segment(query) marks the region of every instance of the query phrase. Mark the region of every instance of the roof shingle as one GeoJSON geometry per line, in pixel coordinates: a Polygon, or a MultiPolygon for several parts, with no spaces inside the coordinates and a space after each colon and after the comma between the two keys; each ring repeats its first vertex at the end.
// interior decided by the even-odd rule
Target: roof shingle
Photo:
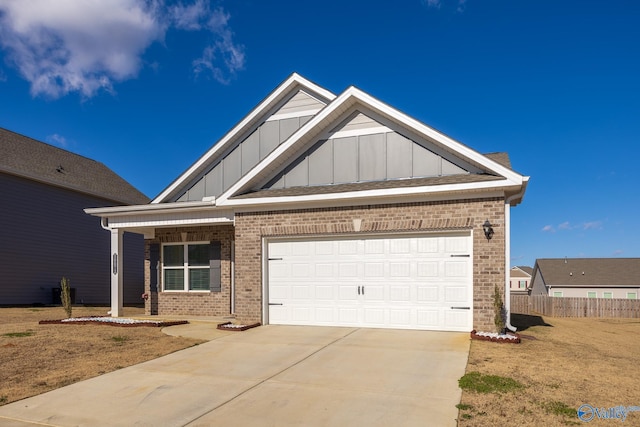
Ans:
{"type": "Polygon", "coordinates": [[[5,129],[0,128],[0,172],[6,173],[103,198],[121,204],[145,204],[149,201],[147,197],[110,169],[101,163],[53,146],[5,129]]]}

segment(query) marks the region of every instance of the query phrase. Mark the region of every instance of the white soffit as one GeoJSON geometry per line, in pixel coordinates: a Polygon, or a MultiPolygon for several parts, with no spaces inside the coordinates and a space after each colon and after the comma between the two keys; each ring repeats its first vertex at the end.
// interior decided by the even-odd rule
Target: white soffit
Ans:
{"type": "Polygon", "coordinates": [[[324,98],[329,102],[335,99],[336,95],[308,80],[296,73],[294,73],[279,86],[256,107],[240,122],[235,126],[216,143],[209,150],[170,185],[151,201],[151,204],[162,203],[168,198],[178,189],[187,183],[196,174],[200,172],[202,168],[208,164],[210,160],[220,153],[232,142],[272,108],[276,104],[289,94],[294,91],[301,89],[307,94],[311,96],[315,93],[324,98]]]}

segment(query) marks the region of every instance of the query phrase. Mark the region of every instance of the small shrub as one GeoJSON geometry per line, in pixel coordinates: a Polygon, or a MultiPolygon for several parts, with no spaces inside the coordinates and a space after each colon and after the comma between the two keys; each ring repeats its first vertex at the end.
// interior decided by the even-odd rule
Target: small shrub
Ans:
{"type": "Polygon", "coordinates": [[[469,372],[459,379],[459,384],[460,388],[467,391],[471,391],[479,393],[499,393],[512,391],[524,388],[524,385],[513,379],[494,375],[487,375],[476,372],[469,372]]]}
{"type": "Polygon", "coordinates": [[[505,310],[501,292],[499,287],[495,285],[494,292],[493,302],[494,310],[494,324],[496,328],[495,332],[499,333],[503,333],[505,328],[506,320],[506,312],[505,310]]]}
{"type": "Polygon", "coordinates": [[[3,396],[0,396],[0,405],[2,405],[6,403],[7,403],[8,399],[9,398],[5,395],[1,395],[3,396]]]}
{"type": "Polygon", "coordinates": [[[63,277],[60,282],[61,288],[61,301],[68,318],[72,318],[72,311],[71,292],[70,288],[69,281],[66,277],[63,277]]]}
{"type": "Polygon", "coordinates": [[[468,410],[473,408],[473,406],[471,405],[461,403],[456,405],[456,408],[460,410],[468,410]]]}

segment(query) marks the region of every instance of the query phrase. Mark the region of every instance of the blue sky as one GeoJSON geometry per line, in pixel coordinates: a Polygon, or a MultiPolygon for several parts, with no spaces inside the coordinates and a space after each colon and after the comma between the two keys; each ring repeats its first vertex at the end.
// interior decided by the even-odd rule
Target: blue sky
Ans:
{"type": "Polygon", "coordinates": [[[532,177],[523,203],[512,210],[512,265],[532,265],[537,257],[639,257],[637,226],[640,203],[636,169],[640,147],[640,2],[633,0],[590,1],[465,0],[337,1],[308,2],[247,0],[221,1],[186,0],[182,2],[130,0],[87,2],[81,0],[0,0],[0,126],[104,163],[150,197],[156,196],[293,71],[338,94],[352,84],[482,153],[507,151],[516,171],[532,177]]]}

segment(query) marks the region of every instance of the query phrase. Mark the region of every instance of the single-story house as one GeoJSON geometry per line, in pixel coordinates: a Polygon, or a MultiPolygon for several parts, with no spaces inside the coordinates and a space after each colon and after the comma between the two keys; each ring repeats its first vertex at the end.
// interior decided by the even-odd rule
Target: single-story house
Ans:
{"type": "Polygon", "coordinates": [[[510,290],[511,294],[520,295],[527,295],[530,290],[531,279],[533,271],[533,268],[526,266],[515,266],[511,268],[510,279],[510,290]]]}
{"type": "MultiPolygon", "coordinates": [[[[109,234],[104,231],[98,218],[87,216],[83,210],[88,207],[139,204],[148,203],[148,198],[103,164],[87,158],[5,129],[0,128],[0,193],[3,199],[0,213],[0,305],[58,304],[60,281],[63,276],[69,278],[72,291],[72,299],[77,303],[106,305],[110,303],[110,266],[109,259],[111,248],[109,234]]],[[[144,253],[144,241],[140,235],[127,233],[125,245],[130,255],[125,266],[123,280],[128,284],[122,298],[125,303],[140,304],[144,285],[143,257],[144,253]]]]}
{"type": "Polygon", "coordinates": [[[557,297],[572,297],[637,299],[640,291],[640,258],[563,258],[559,259],[537,259],[532,276],[532,286],[531,295],[545,295],[557,297]]]}
{"type": "MultiPolygon", "coordinates": [[[[494,329],[493,295],[497,286],[502,296],[508,296],[510,207],[521,203],[529,178],[513,171],[505,154],[483,155],[352,86],[337,95],[294,73],[276,88],[198,160],[147,205],[86,209],[87,213],[101,217],[112,236],[112,258],[122,263],[121,234],[126,231],[144,234],[146,247],[145,274],[148,314],[236,316],[237,322],[261,322],[265,324],[325,325],[465,331],[494,329]]],[[[119,298],[123,288],[116,263],[112,273],[113,315],[121,313],[119,298]]]]}

